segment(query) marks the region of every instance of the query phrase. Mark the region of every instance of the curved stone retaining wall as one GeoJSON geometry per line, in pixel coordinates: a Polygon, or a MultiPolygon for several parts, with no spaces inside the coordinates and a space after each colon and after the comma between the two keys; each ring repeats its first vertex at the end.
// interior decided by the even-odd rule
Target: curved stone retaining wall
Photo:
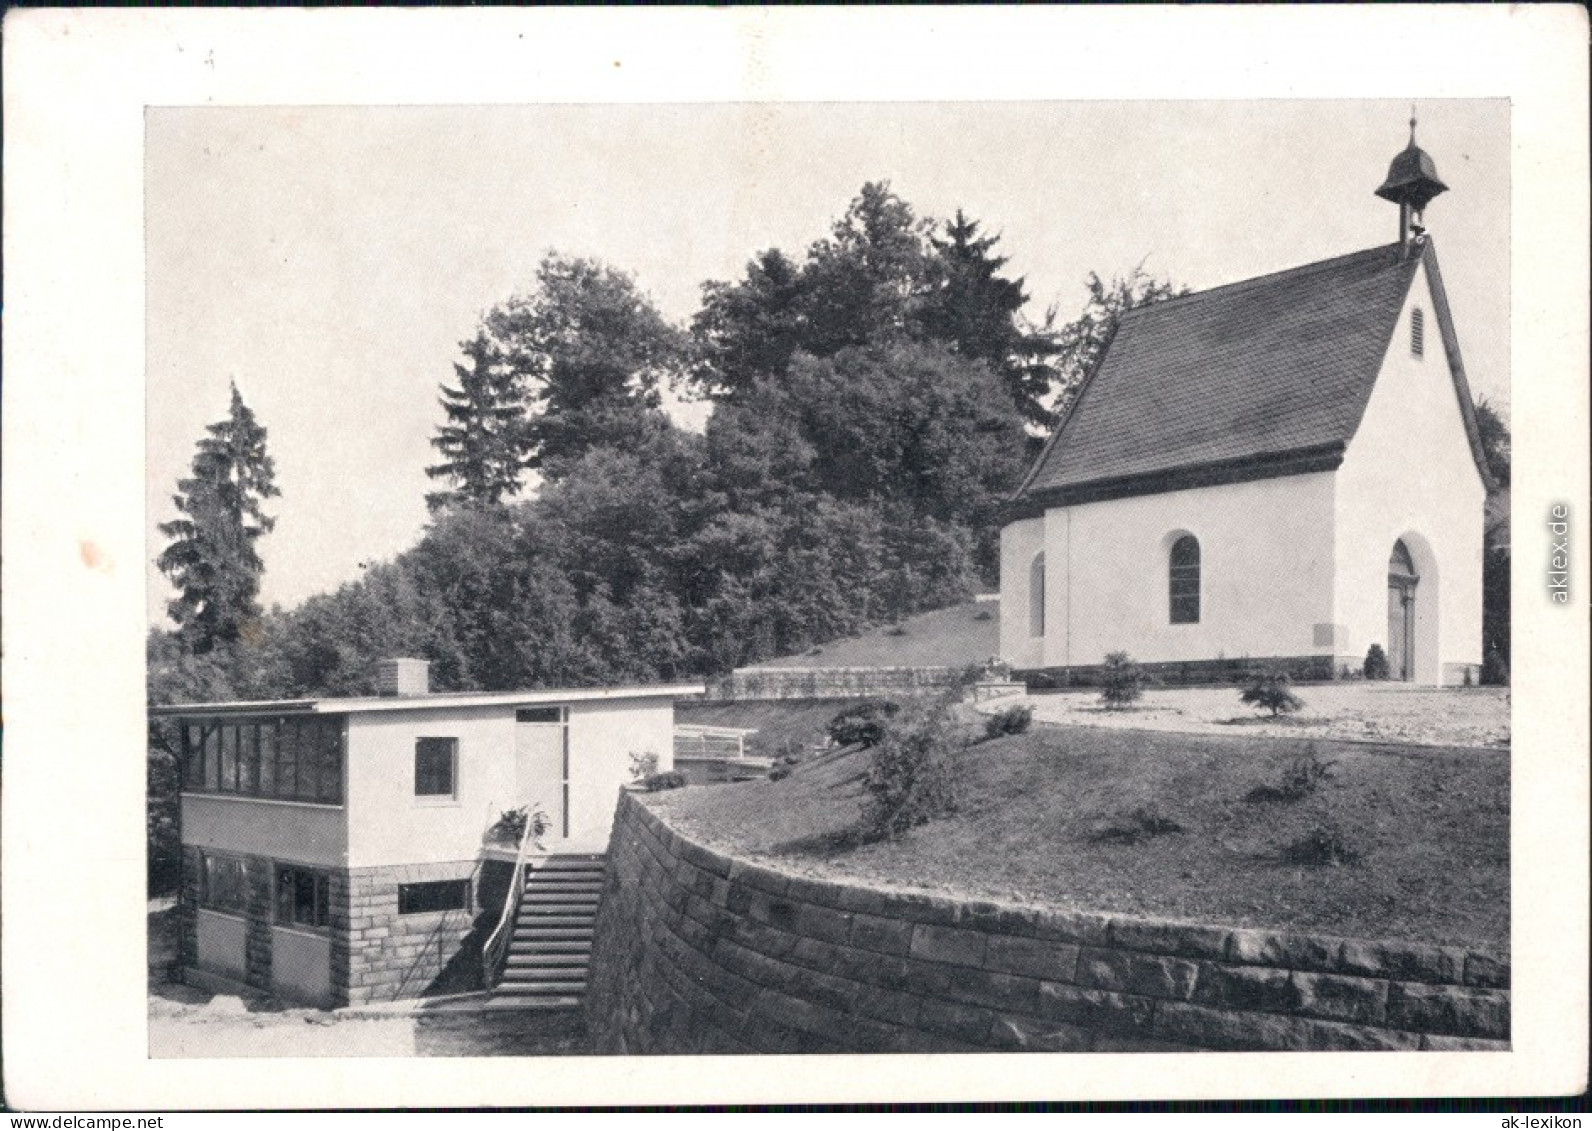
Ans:
{"type": "Polygon", "coordinates": [[[1475,950],[1158,922],[899,893],[788,875],[721,854],[680,836],[634,795],[622,795],[608,855],[586,1001],[587,1020],[598,1050],[614,1053],[858,1052],[981,1051],[1405,1050],[1508,1049],[1509,963],[1475,950]]]}

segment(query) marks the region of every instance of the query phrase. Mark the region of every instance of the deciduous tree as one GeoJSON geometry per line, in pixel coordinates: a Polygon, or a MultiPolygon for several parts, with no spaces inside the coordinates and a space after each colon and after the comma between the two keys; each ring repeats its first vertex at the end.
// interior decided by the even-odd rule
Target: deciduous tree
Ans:
{"type": "Polygon", "coordinates": [[[660,384],[678,377],[685,355],[685,338],[660,315],[630,276],[597,261],[550,253],[539,265],[534,292],[512,298],[487,314],[485,327],[513,376],[525,387],[529,405],[527,464],[556,479],[564,467],[595,446],[626,448],[668,424],[660,409],[660,384]]]}
{"type": "Polygon", "coordinates": [[[1121,317],[1127,311],[1188,293],[1187,288],[1145,273],[1142,262],[1127,277],[1115,276],[1109,284],[1092,271],[1086,282],[1089,296],[1079,316],[1055,331],[1056,362],[1055,383],[1050,407],[1052,423],[1059,418],[1099,359],[1114,333],[1121,317]]]}

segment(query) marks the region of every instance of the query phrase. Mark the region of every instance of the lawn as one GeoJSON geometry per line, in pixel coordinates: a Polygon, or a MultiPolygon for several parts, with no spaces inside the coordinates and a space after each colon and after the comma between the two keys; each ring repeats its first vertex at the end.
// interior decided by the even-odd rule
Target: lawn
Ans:
{"type": "Polygon", "coordinates": [[[781,744],[793,740],[803,745],[822,744],[829,722],[837,713],[856,704],[853,699],[787,699],[767,700],[680,701],[675,706],[675,722],[680,725],[728,727],[755,730],[747,741],[747,752],[763,756],[777,755],[781,744]]]}
{"type": "Polygon", "coordinates": [[[1476,944],[1506,954],[1509,943],[1509,756],[1507,751],[1045,726],[1015,737],[975,742],[960,754],[958,811],[891,842],[856,845],[845,836],[856,825],[870,753],[849,750],[813,758],[782,780],[691,788],[650,798],[681,831],[731,852],[801,872],[892,887],[1228,925],[1310,930],[1342,936],[1476,944]],[[1294,802],[1245,800],[1259,787],[1277,786],[1288,763],[1309,746],[1331,767],[1314,792],[1294,802]],[[1322,826],[1334,826],[1361,857],[1357,864],[1330,866],[1285,863],[1282,850],[1322,826]],[[1183,828],[1132,843],[1099,839],[1103,827],[1146,805],[1183,828]]]}
{"type": "Polygon", "coordinates": [[[879,627],[858,636],[830,642],[801,654],[779,658],[749,666],[754,669],[897,666],[962,668],[985,660],[998,653],[998,602],[974,601],[909,617],[897,624],[879,627]]]}

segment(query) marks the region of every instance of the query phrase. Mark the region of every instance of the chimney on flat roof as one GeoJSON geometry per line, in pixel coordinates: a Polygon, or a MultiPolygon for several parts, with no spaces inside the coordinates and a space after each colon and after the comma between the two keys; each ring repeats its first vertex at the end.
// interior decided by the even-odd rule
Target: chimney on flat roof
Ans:
{"type": "Polygon", "coordinates": [[[377,661],[376,669],[378,694],[384,697],[413,696],[430,694],[429,661],[411,658],[390,658],[377,661]]]}

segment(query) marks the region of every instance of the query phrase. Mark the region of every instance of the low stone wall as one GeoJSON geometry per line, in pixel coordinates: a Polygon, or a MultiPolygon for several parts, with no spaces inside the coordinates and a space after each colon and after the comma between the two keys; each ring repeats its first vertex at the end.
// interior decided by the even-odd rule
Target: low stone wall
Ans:
{"type": "Polygon", "coordinates": [[[961,679],[964,669],[948,667],[815,667],[811,668],[763,668],[737,669],[717,685],[709,698],[741,700],[774,699],[839,699],[884,697],[952,687],[961,679]]]}
{"type": "Polygon", "coordinates": [[[1509,962],[1475,950],[1160,922],[885,891],[788,875],[724,855],[682,837],[635,795],[622,795],[611,841],[586,1000],[587,1023],[600,1052],[645,1054],[958,1051],[1436,1050],[1509,1048],[1509,962]]]}

